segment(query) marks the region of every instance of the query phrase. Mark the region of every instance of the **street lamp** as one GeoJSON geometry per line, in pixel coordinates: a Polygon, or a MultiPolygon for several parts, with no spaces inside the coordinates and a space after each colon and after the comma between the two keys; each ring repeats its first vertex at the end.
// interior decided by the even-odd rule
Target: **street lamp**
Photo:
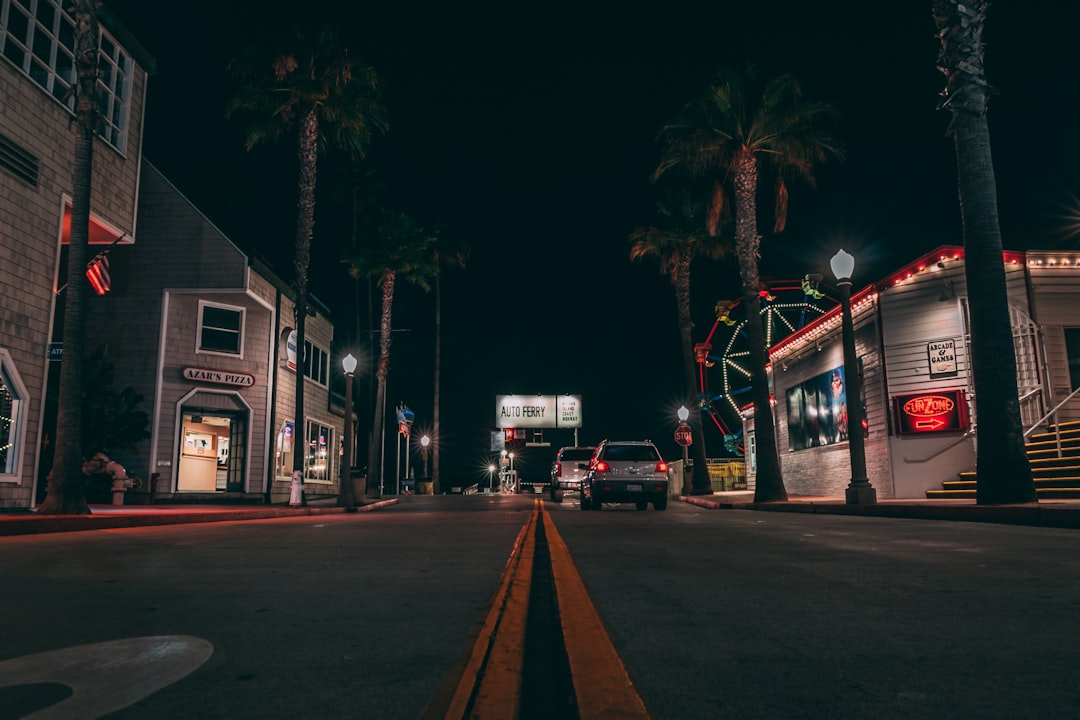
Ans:
{"type": "Polygon", "coordinates": [[[489,464],[488,468],[489,476],[489,491],[493,493],[493,478],[496,468],[494,464],[489,464]]]}
{"type": "Polygon", "coordinates": [[[343,358],[342,365],[345,377],[344,418],[343,443],[343,450],[340,474],[340,489],[338,497],[338,506],[355,507],[356,501],[351,471],[352,461],[352,384],[353,376],[357,366],[357,359],[350,353],[343,358]]]}
{"type": "Polygon", "coordinates": [[[429,436],[425,434],[420,438],[421,449],[421,457],[423,464],[423,476],[424,478],[428,477],[428,450],[431,440],[429,436]]]}
{"type": "MultiPolygon", "coordinates": [[[[686,483],[686,470],[688,463],[688,445],[682,445],[682,476],[683,488],[685,491],[686,483]]],[[[686,426],[689,416],[689,410],[684,406],[680,406],[677,412],[677,415],[681,426],[686,426]]]]}
{"type": "Polygon", "coordinates": [[[858,363],[855,343],[852,311],[850,302],[851,284],[855,260],[853,256],[841,249],[830,259],[830,266],[836,279],[841,300],[842,318],[842,334],[848,422],[848,434],[851,475],[851,480],[845,494],[847,504],[876,504],[876,490],[871,485],[867,476],[863,429],[863,409],[860,395],[858,363]]]}

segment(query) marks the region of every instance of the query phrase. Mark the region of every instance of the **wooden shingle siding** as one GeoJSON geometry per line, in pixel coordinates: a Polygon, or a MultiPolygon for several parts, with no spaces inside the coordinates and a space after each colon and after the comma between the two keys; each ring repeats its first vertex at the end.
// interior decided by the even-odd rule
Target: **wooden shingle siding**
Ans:
{"type": "MultiPolygon", "coordinates": [[[[1071,265],[1061,263],[1059,254],[1046,252],[1033,251],[1028,253],[1029,271],[1034,309],[1034,316],[1041,329],[1053,404],[1063,401],[1073,390],[1068,365],[1068,357],[1065,339],[1065,328],[1080,328],[1080,269],[1074,261],[1071,265]]],[[[1058,419],[1062,421],[1080,419],[1080,401],[1073,399],[1062,410],[1058,419]]]]}
{"type": "MultiPolygon", "coordinates": [[[[72,195],[75,132],[71,113],[6,59],[0,59],[0,124],[7,139],[25,153],[37,159],[36,183],[0,166],[0,252],[6,269],[0,276],[0,345],[10,353],[12,364],[28,395],[21,412],[26,429],[16,476],[4,478],[0,485],[0,507],[30,507],[38,468],[38,452],[42,439],[42,398],[46,390],[47,351],[54,306],[63,202],[72,195]]],[[[132,73],[127,150],[123,155],[99,138],[95,143],[91,198],[92,215],[123,232],[134,235],[147,73],[136,56],[132,73]]],[[[97,346],[94,327],[88,327],[88,350],[97,346]]]]}

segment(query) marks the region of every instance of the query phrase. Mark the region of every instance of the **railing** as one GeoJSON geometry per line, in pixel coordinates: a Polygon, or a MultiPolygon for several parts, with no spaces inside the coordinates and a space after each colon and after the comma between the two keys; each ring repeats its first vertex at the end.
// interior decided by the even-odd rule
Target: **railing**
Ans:
{"type": "Polygon", "coordinates": [[[1060,424],[1057,420],[1058,411],[1066,404],[1080,393],[1080,388],[1077,388],[1042,417],[1035,421],[1023,434],[1025,440],[1038,428],[1052,418],[1053,420],[1056,450],[1058,458],[1062,457],[1062,453],[1060,424]]]}
{"type": "Polygon", "coordinates": [[[966,441],[977,434],[977,427],[973,424],[963,435],[955,439],[949,443],[939,448],[926,457],[913,459],[905,457],[903,461],[910,464],[921,463],[927,462],[948,450],[966,441]]]}
{"type": "Polygon", "coordinates": [[[1032,424],[1030,420],[1031,416],[1036,416],[1044,410],[1045,405],[1042,399],[1042,387],[1040,386],[1032,389],[1019,397],[1019,402],[1022,422],[1025,426],[1032,424]]]}

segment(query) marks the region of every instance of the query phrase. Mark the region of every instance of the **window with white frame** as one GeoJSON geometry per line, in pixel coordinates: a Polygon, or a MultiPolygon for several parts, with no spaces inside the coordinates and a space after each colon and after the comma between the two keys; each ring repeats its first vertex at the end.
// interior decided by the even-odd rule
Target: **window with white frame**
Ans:
{"type": "MultiPolygon", "coordinates": [[[[75,28],[73,17],[63,9],[61,0],[0,0],[0,54],[21,70],[70,111],[74,113],[74,94],[70,90],[76,79],[74,56],[75,28]]],[[[132,57],[121,48],[106,30],[102,27],[99,42],[99,74],[96,99],[99,112],[96,131],[120,152],[125,151],[133,67],[132,57]]]]}
{"type": "Polygon", "coordinates": [[[6,351],[0,350],[0,475],[11,475],[18,471],[19,450],[18,443],[20,426],[23,421],[20,411],[25,397],[25,390],[19,382],[6,351]]]}
{"type": "Polygon", "coordinates": [[[199,312],[198,351],[235,355],[241,355],[243,348],[243,331],[245,311],[240,308],[200,301],[199,312]]]}
{"type": "Polygon", "coordinates": [[[324,482],[330,482],[333,476],[334,465],[333,461],[334,455],[330,452],[330,448],[338,449],[334,439],[334,429],[314,421],[308,421],[307,428],[305,468],[305,480],[324,482]]]}
{"type": "Polygon", "coordinates": [[[329,361],[329,356],[328,352],[310,342],[305,340],[304,372],[305,376],[324,386],[328,385],[329,361]]]}

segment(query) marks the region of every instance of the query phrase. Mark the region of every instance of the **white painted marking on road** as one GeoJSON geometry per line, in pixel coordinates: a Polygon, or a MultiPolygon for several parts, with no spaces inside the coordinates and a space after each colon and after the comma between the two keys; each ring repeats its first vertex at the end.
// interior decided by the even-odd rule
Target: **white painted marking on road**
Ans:
{"type": "Polygon", "coordinates": [[[37,683],[59,683],[72,688],[73,695],[55,704],[26,716],[23,720],[87,720],[100,717],[128,706],[180,680],[202,665],[213,654],[213,645],[204,639],[183,635],[169,635],[125,639],[77,646],[9,659],[0,663],[0,688],[37,683]]]}

